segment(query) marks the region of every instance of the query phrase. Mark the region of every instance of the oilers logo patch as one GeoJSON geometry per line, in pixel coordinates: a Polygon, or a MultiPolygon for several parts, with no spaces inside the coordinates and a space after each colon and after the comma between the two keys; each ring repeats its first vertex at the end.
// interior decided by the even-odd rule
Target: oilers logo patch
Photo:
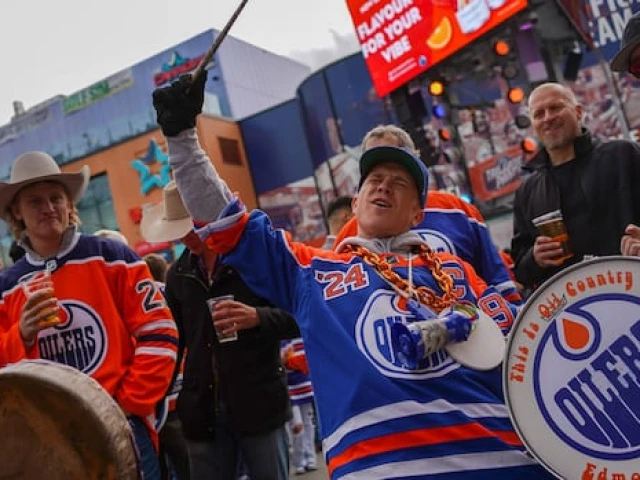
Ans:
{"type": "Polygon", "coordinates": [[[356,342],[360,350],[375,367],[381,373],[385,376],[412,380],[419,380],[439,377],[460,366],[450,358],[444,349],[431,355],[420,361],[417,368],[410,370],[404,367],[393,351],[391,337],[391,324],[399,322],[407,324],[418,320],[406,307],[405,300],[389,290],[377,290],[372,294],[358,317],[355,327],[356,342]]]}
{"type": "Polygon", "coordinates": [[[102,321],[95,311],[88,305],[79,301],[61,300],[59,313],[61,320],[61,324],[42,330],[38,335],[38,345],[40,358],[70,366],[86,374],[90,375],[100,367],[105,359],[108,345],[107,335],[102,321]]]}
{"type": "Polygon", "coordinates": [[[451,239],[439,231],[428,229],[418,229],[415,230],[433,251],[440,253],[445,252],[457,255],[456,249],[451,239]]]}
{"type": "Polygon", "coordinates": [[[515,323],[509,342],[504,372],[505,394],[514,425],[530,451],[544,466],[561,478],[590,480],[595,479],[640,480],[640,258],[608,257],[583,262],[556,275],[542,286],[527,303],[515,323]]]}

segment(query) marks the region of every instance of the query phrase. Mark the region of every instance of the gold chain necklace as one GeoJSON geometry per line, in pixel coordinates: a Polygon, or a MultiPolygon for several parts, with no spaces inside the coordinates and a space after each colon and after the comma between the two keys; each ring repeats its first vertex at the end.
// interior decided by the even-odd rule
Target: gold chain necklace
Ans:
{"type": "Polygon", "coordinates": [[[443,292],[443,296],[439,296],[432,289],[426,286],[415,287],[407,280],[394,271],[386,258],[359,245],[348,245],[345,251],[354,253],[359,256],[368,264],[375,268],[379,275],[407,298],[415,297],[420,303],[435,310],[440,311],[455,304],[458,300],[453,291],[454,286],[453,279],[450,275],[443,271],[441,262],[427,245],[421,244],[419,248],[419,255],[443,292]]]}

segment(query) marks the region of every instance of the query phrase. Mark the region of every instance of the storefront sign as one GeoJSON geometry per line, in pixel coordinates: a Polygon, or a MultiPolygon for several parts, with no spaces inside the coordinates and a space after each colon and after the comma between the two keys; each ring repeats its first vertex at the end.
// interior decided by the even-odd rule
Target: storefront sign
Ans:
{"type": "Polygon", "coordinates": [[[488,31],[506,20],[527,6],[527,0],[347,0],[348,5],[360,44],[379,97],[384,96],[459,50],[488,31]]]}
{"type": "Polygon", "coordinates": [[[188,73],[196,69],[204,55],[199,56],[194,58],[182,57],[179,52],[175,50],[168,62],[164,63],[158,72],[154,73],[154,83],[157,87],[171,82],[183,74],[188,73]]]}
{"type": "Polygon", "coordinates": [[[63,111],[67,114],[83,109],[103,99],[134,85],[134,79],[131,69],[127,69],[92,85],[69,96],[63,98],[63,111]]]}
{"type": "Polygon", "coordinates": [[[515,146],[508,149],[499,154],[488,157],[477,164],[468,168],[471,186],[475,197],[482,201],[486,201],[501,197],[515,191],[521,183],[522,168],[524,160],[524,153],[519,146],[515,146]]]}
{"type": "Polygon", "coordinates": [[[39,126],[49,119],[50,115],[48,105],[40,108],[36,107],[23,114],[17,118],[13,119],[8,125],[0,129],[0,145],[2,145],[18,138],[29,131],[39,126]]]}

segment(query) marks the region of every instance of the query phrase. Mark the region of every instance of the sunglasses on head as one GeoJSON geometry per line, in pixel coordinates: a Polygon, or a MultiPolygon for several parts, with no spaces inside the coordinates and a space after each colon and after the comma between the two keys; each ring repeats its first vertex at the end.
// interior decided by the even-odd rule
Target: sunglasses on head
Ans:
{"type": "Polygon", "coordinates": [[[640,56],[638,56],[630,60],[629,64],[629,68],[628,70],[630,74],[637,78],[640,78],[640,56]]]}

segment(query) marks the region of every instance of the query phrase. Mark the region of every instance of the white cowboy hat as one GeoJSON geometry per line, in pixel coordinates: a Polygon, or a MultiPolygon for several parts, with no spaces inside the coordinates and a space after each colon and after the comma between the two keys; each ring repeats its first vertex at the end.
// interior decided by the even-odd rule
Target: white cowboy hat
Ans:
{"type": "Polygon", "coordinates": [[[177,240],[187,235],[194,227],[193,222],[185,207],[174,180],[170,181],[163,189],[163,202],[143,209],[140,227],[142,237],[147,241],[153,243],[165,242],[177,240]]]}
{"type": "Polygon", "coordinates": [[[19,156],[13,163],[9,182],[0,182],[0,217],[7,219],[8,209],[18,192],[22,189],[35,183],[46,181],[53,181],[61,184],[66,188],[74,203],[78,202],[86,190],[90,177],[89,167],[85,165],[80,171],[71,173],[63,173],[53,158],[44,152],[33,151],[19,156]]]}

